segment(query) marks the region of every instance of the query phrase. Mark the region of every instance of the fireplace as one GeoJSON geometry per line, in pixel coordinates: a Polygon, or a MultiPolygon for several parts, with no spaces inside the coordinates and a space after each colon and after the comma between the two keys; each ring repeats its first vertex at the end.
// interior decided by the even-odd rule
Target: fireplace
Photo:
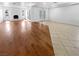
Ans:
{"type": "Polygon", "coordinates": [[[19,19],[19,16],[18,15],[14,15],[13,18],[14,19],[19,19]]]}

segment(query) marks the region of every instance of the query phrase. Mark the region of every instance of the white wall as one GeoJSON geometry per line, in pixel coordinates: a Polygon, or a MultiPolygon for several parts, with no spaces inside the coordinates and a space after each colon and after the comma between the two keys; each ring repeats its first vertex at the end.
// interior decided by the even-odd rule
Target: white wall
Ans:
{"type": "Polygon", "coordinates": [[[0,8],[0,22],[3,21],[3,10],[4,9],[0,8]]]}
{"type": "Polygon", "coordinates": [[[28,18],[32,20],[48,20],[48,8],[44,8],[36,7],[32,7],[29,11],[29,17],[28,18]],[[45,19],[44,17],[45,15],[45,19]]]}
{"type": "Polygon", "coordinates": [[[56,8],[51,8],[49,12],[49,16],[50,20],[57,21],[58,22],[70,24],[77,25],[79,26],[79,5],[75,5],[73,6],[64,7],[56,8]]]}
{"type": "MultiPolygon", "coordinates": [[[[27,6],[26,8],[22,8],[10,7],[1,7],[0,10],[0,21],[6,20],[14,20],[13,17],[15,15],[19,15],[19,19],[24,19],[27,18],[25,19],[38,20],[36,21],[41,20],[48,20],[49,19],[48,14],[49,16],[48,11],[50,9],[46,8],[34,7],[29,7],[27,6]],[[7,12],[8,16],[7,17],[5,12],[7,9],[8,14],[7,12]],[[43,11],[44,13],[45,11],[45,18],[43,17],[44,15],[43,11]],[[24,13],[23,11],[24,9],[24,13]],[[40,11],[41,11],[41,12],[40,13],[40,11]],[[23,15],[24,15],[24,16],[23,17],[23,15]],[[3,20],[1,20],[1,19],[2,19],[3,20]]],[[[16,20],[16,19],[15,18],[15,20],[16,20]]]]}
{"type": "Polygon", "coordinates": [[[14,8],[3,8],[3,20],[14,20],[13,17],[14,15],[18,15],[19,17],[19,19],[24,19],[26,17],[25,12],[26,10],[22,8],[21,10],[21,8],[17,8],[13,7],[14,8]],[[8,15],[7,17],[5,11],[8,10],[8,15]],[[21,11],[25,10],[24,11],[24,12],[21,11]],[[23,16],[23,14],[24,14],[24,15],[23,16]]]}
{"type": "Polygon", "coordinates": [[[25,19],[26,18],[26,19],[30,19],[30,20],[37,20],[38,21],[38,20],[48,20],[48,8],[39,8],[39,7],[26,7],[26,8],[15,8],[14,6],[13,8],[8,8],[7,6],[6,8],[3,8],[3,18],[4,20],[15,20],[13,18],[14,15],[19,15],[19,19],[25,19]],[[5,15],[5,11],[8,10],[8,14],[9,14],[9,16],[7,16],[5,15]],[[40,13],[40,10],[42,13],[45,12],[45,18],[43,17],[44,16],[44,14],[41,15],[40,13]],[[24,12],[21,11],[24,10],[24,12]],[[24,14],[24,16],[21,15],[24,14]],[[41,17],[40,17],[41,16],[41,17]]]}
{"type": "Polygon", "coordinates": [[[39,10],[41,9],[32,7],[29,11],[29,15],[30,13],[29,18],[29,19],[34,20],[39,19],[39,10]]]}

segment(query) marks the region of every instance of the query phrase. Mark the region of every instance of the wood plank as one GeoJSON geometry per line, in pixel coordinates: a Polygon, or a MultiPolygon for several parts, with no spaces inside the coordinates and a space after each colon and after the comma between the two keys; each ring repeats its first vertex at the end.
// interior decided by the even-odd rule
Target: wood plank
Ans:
{"type": "Polygon", "coordinates": [[[49,29],[47,25],[40,24],[39,22],[35,22],[23,21],[7,21],[0,24],[0,55],[2,55],[9,56],[7,55],[11,56],[9,55],[20,56],[49,56],[54,55],[54,53],[52,45],[50,36],[49,29]]]}

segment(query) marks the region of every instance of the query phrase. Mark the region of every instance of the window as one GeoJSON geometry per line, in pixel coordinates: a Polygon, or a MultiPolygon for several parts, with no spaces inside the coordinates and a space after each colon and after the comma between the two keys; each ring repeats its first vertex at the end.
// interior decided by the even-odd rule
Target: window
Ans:
{"type": "Polygon", "coordinates": [[[26,19],[28,19],[28,18],[27,15],[28,17],[27,12],[28,12],[26,8],[26,12],[25,16],[26,14],[26,19]]]}
{"type": "Polygon", "coordinates": [[[40,10],[40,19],[45,19],[45,11],[44,10],[40,10]]]}

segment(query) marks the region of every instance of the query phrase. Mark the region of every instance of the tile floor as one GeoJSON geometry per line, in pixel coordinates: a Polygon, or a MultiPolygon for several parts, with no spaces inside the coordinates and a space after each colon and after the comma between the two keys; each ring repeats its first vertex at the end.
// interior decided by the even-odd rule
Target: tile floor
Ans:
{"type": "Polygon", "coordinates": [[[79,56],[79,27],[77,26],[76,26],[65,24],[53,22],[46,22],[43,24],[47,24],[49,27],[50,32],[53,44],[54,50],[56,56],[79,56]]]}

